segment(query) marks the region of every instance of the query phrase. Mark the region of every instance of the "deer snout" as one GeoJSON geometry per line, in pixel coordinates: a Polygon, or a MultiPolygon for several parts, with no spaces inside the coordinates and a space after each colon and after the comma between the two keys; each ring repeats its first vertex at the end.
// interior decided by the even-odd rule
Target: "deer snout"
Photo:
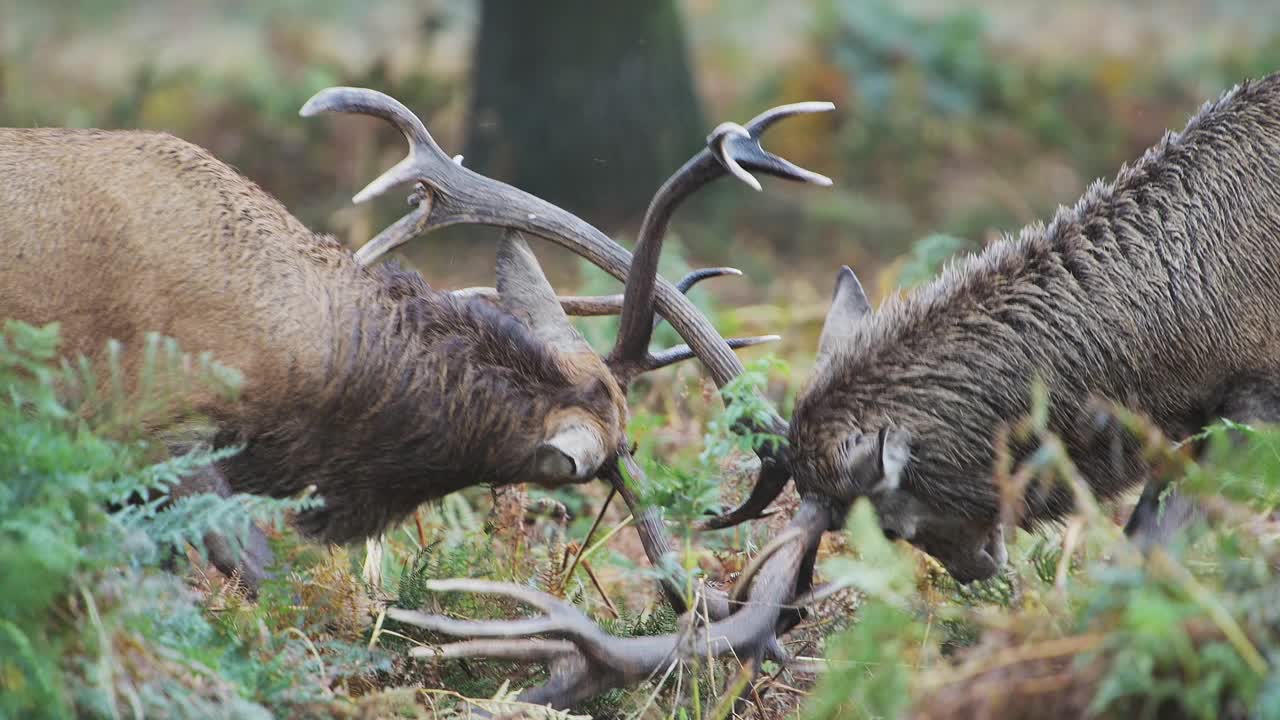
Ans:
{"type": "Polygon", "coordinates": [[[966,585],[976,581],[986,580],[994,576],[999,569],[996,560],[986,549],[982,548],[966,557],[938,558],[948,572],[960,585],[966,585]]]}
{"type": "Polygon", "coordinates": [[[593,478],[607,456],[605,444],[598,431],[589,425],[576,423],[564,427],[535,450],[534,464],[537,475],[543,482],[586,482],[593,478]]]}
{"type": "Polygon", "coordinates": [[[930,528],[920,539],[919,547],[937,560],[956,581],[963,585],[992,578],[1007,561],[1008,555],[1004,540],[1003,528],[998,524],[992,528],[983,530],[976,526],[968,529],[953,525],[947,528],[947,532],[938,532],[939,528],[930,528]]]}

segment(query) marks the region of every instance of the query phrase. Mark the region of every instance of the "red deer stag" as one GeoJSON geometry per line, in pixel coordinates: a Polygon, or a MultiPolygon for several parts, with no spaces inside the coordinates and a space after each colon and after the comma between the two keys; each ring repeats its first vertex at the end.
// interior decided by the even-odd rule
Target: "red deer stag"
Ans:
{"type": "MultiPolygon", "coordinates": [[[[325,110],[369,114],[392,122],[409,139],[410,155],[355,197],[363,202],[403,182],[415,182],[414,210],[353,255],[333,239],[308,230],[272,197],[200,148],[164,133],[57,129],[0,129],[0,316],[39,323],[61,321],[65,352],[100,359],[109,338],[124,343],[126,378],[136,377],[146,332],[157,331],[242,371],[246,381],[238,402],[193,392],[187,403],[217,428],[209,437],[162,437],[175,450],[195,441],[243,449],[185,482],[176,494],[207,490],[292,496],[313,484],[325,504],[294,519],[304,536],[339,543],[375,536],[423,503],[470,485],[532,481],[552,485],[618,476],[617,461],[627,459],[625,387],[637,374],[697,355],[722,385],[743,369],[731,350],[770,338],[724,341],[682,293],[655,273],[667,220],[682,198],[726,171],[744,175],[743,166],[804,182],[830,183],[762,150],[758,137],[769,125],[787,116],[829,108],[819,103],[775,108],[745,128],[727,123],[712,133],[706,149],[656,194],[639,238],[636,258],[584,221],[548,203],[462,167],[441,152],[414,113],[384,94],[357,88],[332,88],[315,95],[301,111],[305,117],[325,110]],[[496,304],[482,297],[433,290],[417,273],[371,261],[414,235],[458,222],[494,225],[509,229],[498,251],[496,304]],[[624,296],[604,303],[622,313],[615,351],[602,359],[573,330],[520,231],[545,237],[577,252],[626,283],[624,296]],[[648,351],[656,307],[689,344],[655,354],[648,351]]],[[[222,538],[208,538],[212,560],[224,573],[239,570],[252,588],[270,557],[258,533],[240,558],[222,538]]],[[[647,548],[666,549],[657,519],[637,508],[647,548]]],[[[785,458],[761,451],[766,474],[786,465],[785,458]]]]}

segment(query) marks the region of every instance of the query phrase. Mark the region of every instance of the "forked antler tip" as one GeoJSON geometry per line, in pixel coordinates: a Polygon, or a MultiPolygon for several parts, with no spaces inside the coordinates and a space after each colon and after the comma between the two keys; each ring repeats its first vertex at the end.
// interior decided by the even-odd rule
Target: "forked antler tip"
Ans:
{"type": "Polygon", "coordinates": [[[773,123],[790,116],[802,113],[819,112],[834,109],[834,103],[815,101],[775,107],[756,117],[746,127],[732,122],[721,123],[708,135],[707,146],[728,172],[742,182],[758,192],[763,189],[760,183],[743,165],[783,178],[825,187],[833,185],[832,178],[800,167],[763,149],[760,143],[760,137],[773,123]]]}

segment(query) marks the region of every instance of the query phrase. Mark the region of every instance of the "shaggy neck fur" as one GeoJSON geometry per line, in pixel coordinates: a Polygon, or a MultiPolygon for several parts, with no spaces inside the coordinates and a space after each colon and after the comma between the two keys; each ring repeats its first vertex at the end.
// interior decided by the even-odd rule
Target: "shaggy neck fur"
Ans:
{"type": "Polygon", "coordinates": [[[424,503],[473,484],[503,485],[527,480],[527,465],[544,433],[543,421],[551,411],[568,406],[582,407],[606,422],[617,421],[616,399],[604,381],[573,384],[571,370],[521,323],[485,301],[432,292],[418,275],[385,264],[372,272],[383,287],[383,297],[349,309],[329,301],[334,315],[328,322],[338,330],[323,376],[298,371],[285,380],[287,387],[257,401],[248,398],[224,422],[219,444],[244,444],[244,449],[221,467],[236,491],[291,496],[313,483],[326,502],[325,508],[299,516],[296,524],[305,535],[338,543],[374,536],[424,503]]]}
{"type": "MultiPolygon", "coordinates": [[[[842,486],[835,465],[835,445],[852,429],[873,430],[890,421],[911,431],[914,441],[903,486],[935,509],[973,518],[992,518],[997,508],[992,479],[993,435],[1000,424],[1017,422],[1029,409],[1031,380],[1038,375],[1050,389],[1052,423],[1099,497],[1111,497],[1141,480],[1142,467],[1131,439],[1112,426],[1100,427],[1087,405],[1090,395],[1121,401],[1150,416],[1170,437],[1186,437],[1212,418],[1224,389],[1242,375],[1272,372],[1280,358],[1280,75],[1237,87],[1202,108],[1181,133],[1169,133],[1132,166],[1123,167],[1112,184],[1094,183],[1073,209],[1061,208],[1047,228],[1037,223],[946,269],[938,280],[906,296],[893,297],[858,325],[853,340],[828,359],[798,399],[791,429],[800,492],[851,501],[866,489],[842,486]]],[[[1059,517],[1072,507],[1066,490],[1031,489],[1026,525],[1059,517]]]]}

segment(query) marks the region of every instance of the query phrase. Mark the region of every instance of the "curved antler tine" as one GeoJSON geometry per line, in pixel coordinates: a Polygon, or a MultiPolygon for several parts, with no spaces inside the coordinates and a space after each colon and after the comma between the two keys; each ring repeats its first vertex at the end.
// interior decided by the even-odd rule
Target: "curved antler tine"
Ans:
{"type": "Polygon", "coordinates": [[[765,518],[773,513],[765,511],[781,493],[790,479],[790,468],[768,461],[762,460],[762,465],[756,481],[747,499],[737,507],[723,514],[714,516],[699,523],[696,528],[703,531],[723,529],[734,526],[750,520],[765,518]]]}
{"type": "MultiPolygon", "coordinates": [[[[416,158],[411,154],[376,178],[352,197],[352,203],[358,205],[376,197],[383,195],[391,189],[404,183],[417,181],[419,173],[416,158]]],[[[411,204],[417,204],[412,201],[418,198],[411,198],[411,204]]]]}
{"type": "Polygon", "coordinates": [[[746,129],[737,123],[725,122],[716,128],[708,137],[708,146],[712,148],[717,157],[729,172],[745,184],[757,191],[762,191],[762,187],[758,181],[739,165],[735,152],[730,151],[729,140],[735,138],[745,141],[749,144],[754,140],[746,129]]]}
{"type": "MultiPolygon", "coordinates": [[[[595,317],[616,315],[620,313],[623,303],[623,294],[580,296],[558,296],[557,299],[565,313],[570,316],[585,317],[595,317]]],[[[682,294],[687,292],[691,287],[701,281],[709,278],[743,274],[739,269],[728,267],[693,269],[674,285],[682,294]]],[[[496,304],[500,299],[496,288],[487,286],[475,286],[449,291],[456,297],[479,297],[496,304]]],[[[660,316],[655,316],[655,325],[664,321],[660,316]]]]}
{"type": "MultiPolygon", "coordinates": [[[[557,296],[558,300],[565,313],[570,316],[587,317],[594,317],[616,315],[620,313],[623,302],[623,294],[582,296],[557,296]]],[[[743,274],[740,270],[730,267],[717,267],[692,270],[675,283],[676,289],[685,294],[696,284],[705,279],[730,275],[739,276],[743,274]]],[[[495,304],[500,300],[496,288],[485,286],[474,286],[450,291],[455,297],[480,297],[495,304]]],[[[661,316],[655,316],[655,325],[662,322],[661,316]]]]}
{"type": "MultiPolygon", "coordinates": [[[[694,351],[686,345],[682,344],[657,353],[650,354],[642,365],[640,372],[647,372],[663,368],[696,357],[694,351]]],[[[778,341],[782,338],[777,335],[768,335],[725,339],[731,349],[739,349],[778,341]]]]}
{"type": "Polygon", "coordinates": [[[304,104],[298,113],[303,117],[311,117],[322,112],[336,112],[371,115],[386,120],[399,129],[409,142],[411,151],[426,147],[440,150],[421,121],[414,113],[396,99],[373,89],[350,87],[330,87],[317,92],[304,104]]]}
{"type": "MultiPolygon", "coordinates": [[[[705,279],[726,276],[742,276],[743,272],[737,268],[729,267],[717,267],[713,268],[705,268],[691,271],[679,280],[675,286],[682,294],[685,294],[696,284],[705,279]]],[[[653,328],[656,329],[665,319],[660,315],[654,312],[653,317],[653,328]]],[[[622,296],[619,296],[620,301],[619,305],[621,309],[622,296]]],[[[730,341],[730,348],[736,347],[730,341]]]]}
{"type": "Polygon", "coordinates": [[[461,592],[504,596],[538,609],[550,616],[562,613],[576,614],[577,610],[571,604],[527,587],[501,582],[472,579],[445,579],[441,580],[429,580],[424,583],[424,588],[433,592],[461,592]]]}
{"type": "Polygon", "coordinates": [[[515,638],[554,632],[561,626],[546,617],[527,620],[496,622],[457,620],[444,616],[397,608],[388,608],[385,615],[390,619],[434,632],[458,637],[495,638],[515,638]]]}
{"type": "Polygon", "coordinates": [[[443,659],[463,659],[479,657],[527,662],[548,662],[573,654],[577,649],[571,642],[562,640],[523,639],[519,640],[477,640],[448,643],[437,647],[423,646],[411,648],[409,656],[418,658],[433,657],[443,659]]]}
{"type": "Polygon", "coordinates": [[[363,266],[370,265],[383,255],[412,238],[425,232],[429,223],[433,207],[433,203],[430,194],[425,195],[413,210],[385,229],[358,249],[353,256],[357,264],[363,266]]]}
{"type": "Polygon", "coordinates": [[[703,268],[690,271],[675,284],[676,288],[682,293],[686,293],[696,284],[706,279],[724,276],[742,276],[743,272],[737,268],[729,267],[714,267],[710,268],[703,268]]]}
{"type": "Polygon", "coordinates": [[[746,123],[745,127],[752,136],[759,138],[767,129],[780,120],[797,115],[831,111],[835,109],[835,104],[828,101],[804,101],[774,107],[759,114],[746,123]]]}
{"type": "Polygon", "coordinates": [[[348,87],[332,87],[320,91],[305,103],[299,112],[302,117],[310,117],[323,112],[337,112],[369,115],[388,121],[402,133],[409,145],[409,155],[373,181],[353,197],[353,204],[359,204],[383,194],[397,185],[421,179],[423,160],[457,162],[460,158],[452,159],[437,145],[420,118],[396,99],[372,89],[348,87]]]}

